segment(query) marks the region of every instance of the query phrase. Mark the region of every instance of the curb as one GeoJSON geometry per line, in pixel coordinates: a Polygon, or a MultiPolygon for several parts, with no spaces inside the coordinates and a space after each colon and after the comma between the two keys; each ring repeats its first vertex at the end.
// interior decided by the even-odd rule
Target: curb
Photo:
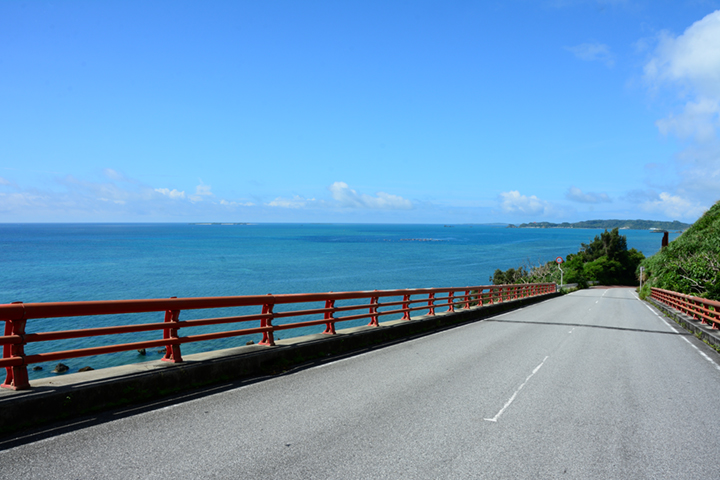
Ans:
{"type": "Polygon", "coordinates": [[[712,347],[720,353],[720,330],[714,330],[708,325],[704,325],[699,321],[652,298],[645,299],[664,314],[672,319],[683,328],[693,334],[701,340],[712,347]]]}

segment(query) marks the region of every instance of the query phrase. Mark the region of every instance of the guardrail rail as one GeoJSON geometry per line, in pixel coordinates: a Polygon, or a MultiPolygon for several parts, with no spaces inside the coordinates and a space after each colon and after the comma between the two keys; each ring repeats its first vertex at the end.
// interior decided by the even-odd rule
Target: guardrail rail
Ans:
{"type": "Polygon", "coordinates": [[[26,303],[18,302],[0,305],[0,321],[5,321],[5,333],[0,339],[3,350],[0,368],[6,368],[6,379],[2,387],[18,390],[30,388],[27,366],[42,362],[160,347],[166,347],[163,361],[182,362],[181,344],[262,333],[261,345],[275,346],[275,332],[325,324],[324,334],[334,335],[336,322],[369,319],[368,325],[378,327],[380,316],[401,315],[401,320],[411,320],[410,313],[426,310],[425,315],[433,316],[437,307],[453,312],[456,307],[469,309],[520,298],[525,298],[556,292],[556,284],[520,284],[464,287],[318,293],[221,297],[153,299],[44,303],[26,303]],[[161,312],[163,320],[153,323],[131,324],[71,330],[26,333],[28,320],[161,312]],[[26,354],[25,347],[30,343],[142,332],[162,331],[162,338],[126,343],[119,343],[77,349],[26,354]],[[225,308],[230,307],[255,307],[259,312],[245,315],[184,320],[180,320],[180,313],[185,310],[225,308]],[[184,328],[222,324],[244,324],[243,328],[218,332],[180,336],[179,331],[184,328]],[[286,323],[273,324],[277,320],[308,316],[317,318],[286,323]],[[292,310],[275,311],[276,305],[291,305],[292,310]],[[325,307],[317,308],[306,304],[318,302],[325,307]]]}
{"type": "Polygon", "coordinates": [[[702,324],[711,325],[712,329],[720,329],[720,302],[667,290],[656,288],[651,288],[651,298],[669,306],[701,322],[702,324]]]}

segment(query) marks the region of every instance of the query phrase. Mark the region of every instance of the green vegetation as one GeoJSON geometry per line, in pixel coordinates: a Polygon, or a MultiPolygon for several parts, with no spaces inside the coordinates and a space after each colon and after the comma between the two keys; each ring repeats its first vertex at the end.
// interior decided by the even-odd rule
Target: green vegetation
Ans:
{"type": "Polygon", "coordinates": [[[716,300],[720,300],[720,202],[717,202],[683,234],[659,252],[643,262],[646,285],[641,293],[642,297],[648,295],[650,287],[660,288],[716,300]]]}
{"type": "Polygon", "coordinates": [[[651,229],[666,230],[687,230],[691,225],[677,221],[670,222],[662,221],[640,220],[590,220],[572,223],[565,222],[560,224],[547,222],[543,222],[523,223],[518,226],[510,225],[510,227],[521,228],[568,228],[601,229],[626,229],[647,230],[651,229]]]}
{"type": "MultiPolygon", "coordinates": [[[[645,258],[643,254],[635,249],[628,250],[626,237],[619,234],[619,228],[599,234],[590,244],[582,244],[577,254],[569,254],[561,267],[564,272],[563,283],[577,283],[579,288],[586,288],[589,282],[596,282],[603,285],[638,285],[636,272],[640,264],[645,258]]],[[[511,268],[504,272],[498,268],[490,280],[495,284],[550,282],[560,283],[560,272],[557,265],[553,260],[543,265],[537,266],[522,266],[516,269],[511,268]]]]}

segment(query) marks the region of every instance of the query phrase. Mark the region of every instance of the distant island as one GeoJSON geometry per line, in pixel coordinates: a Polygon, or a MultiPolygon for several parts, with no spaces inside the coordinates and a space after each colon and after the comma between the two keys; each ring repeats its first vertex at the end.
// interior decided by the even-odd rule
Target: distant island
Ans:
{"type": "Polygon", "coordinates": [[[519,225],[508,225],[508,228],[569,228],[592,229],[612,229],[616,228],[621,229],[671,231],[684,231],[692,225],[677,221],[670,222],[664,221],[640,220],[614,220],[591,220],[572,223],[565,222],[561,223],[539,222],[524,223],[519,225]]]}

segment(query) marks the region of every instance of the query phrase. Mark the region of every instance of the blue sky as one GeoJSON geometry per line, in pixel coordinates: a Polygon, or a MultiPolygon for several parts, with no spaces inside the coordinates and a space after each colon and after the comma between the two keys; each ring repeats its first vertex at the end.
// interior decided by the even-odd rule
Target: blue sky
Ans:
{"type": "Polygon", "coordinates": [[[614,218],[694,221],[720,197],[720,1],[607,0],[407,1],[122,1],[0,1],[0,222],[286,222],[471,223],[580,220],[614,218]]]}

